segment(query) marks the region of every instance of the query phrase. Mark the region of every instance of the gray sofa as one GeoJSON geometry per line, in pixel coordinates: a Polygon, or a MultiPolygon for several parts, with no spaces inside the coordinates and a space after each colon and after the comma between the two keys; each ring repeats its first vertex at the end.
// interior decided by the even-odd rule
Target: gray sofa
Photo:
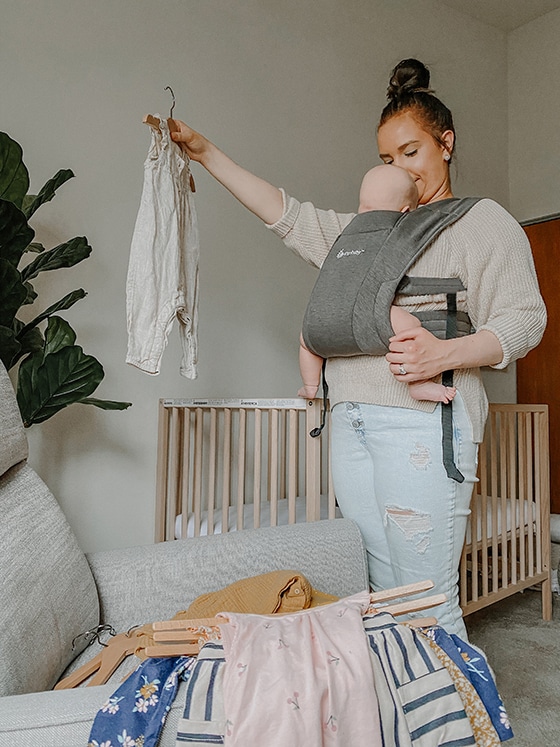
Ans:
{"type": "MultiPolygon", "coordinates": [[[[216,590],[238,579],[278,569],[297,569],[307,576],[315,588],[340,596],[354,593],[368,587],[367,568],[362,540],[354,523],[344,520],[261,529],[84,555],[53,495],[27,463],[27,442],[8,374],[0,365],[0,747],[85,747],[94,715],[116,687],[124,671],[119,669],[107,685],[55,692],[51,689],[62,675],[76,668],[100,650],[96,644],[79,653],[71,648],[74,637],[102,622],[111,624],[119,633],[139,624],[169,618],[203,592],[216,590]]],[[[164,747],[175,744],[176,727],[184,697],[184,683],[164,727],[160,744],[164,747]]],[[[137,662],[132,657],[123,665],[130,670],[137,662]]]]}

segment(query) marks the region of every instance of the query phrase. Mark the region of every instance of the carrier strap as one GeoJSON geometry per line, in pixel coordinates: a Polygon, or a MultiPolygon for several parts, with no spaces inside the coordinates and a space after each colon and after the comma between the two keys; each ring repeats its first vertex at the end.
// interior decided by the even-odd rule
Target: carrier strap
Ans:
{"type": "Polygon", "coordinates": [[[321,434],[326,424],[326,420],[328,409],[328,386],[325,375],[327,359],[324,359],[322,365],[321,376],[322,382],[323,400],[321,418],[320,426],[313,429],[309,432],[309,435],[314,438],[321,436],[321,434]]]}
{"type": "MultiPolygon", "coordinates": [[[[449,339],[470,334],[471,330],[471,323],[467,313],[457,311],[457,293],[466,290],[459,278],[433,278],[404,276],[398,289],[398,293],[408,296],[441,293],[445,293],[447,301],[447,310],[414,314],[421,320],[423,326],[435,335],[444,339],[449,339]]],[[[454,463],[453,435],[452,402],[441,404],[442,439],[442,459],[448,477],[460,483],[464,482],[464,477],[454,463]]],[[[442,373],[442,385],[447,386],[453,386],[453,370],[447,370],[442,373]]]]}
{"type": "MultiPolygon", "coordinates": [[[[448,476],[461,484],[464,480],[464,476],[458,469],[454,461],[453,440],[452,402],[447,403],[442,403],[441,409],[442,431],[442,445],[443,463],[448,476]]],[[[447,296],[447,305],[448,309],[446,339],[457,338],[457,312],[456,293],[449,293],[447,296]]],[[[445,386],[453,386],[453,370],[447,370],[442,373],[442,384],[445,386]]]]}

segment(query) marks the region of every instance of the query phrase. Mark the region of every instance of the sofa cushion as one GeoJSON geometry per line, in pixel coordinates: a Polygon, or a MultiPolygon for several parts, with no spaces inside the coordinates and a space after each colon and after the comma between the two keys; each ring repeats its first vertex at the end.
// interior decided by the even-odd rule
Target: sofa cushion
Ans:
{"type": "Polygon", "coordinates": [[[9,377],[3,365],[0,361],[0,476],[14,465],[26,459],[28,455],[28,446],[14,391],[9,377]]]}
{"type": "Polygon", "coordinates": [[[15,466],[0,478],[0,630],[0,696],[50,689],[80,649],[72,651],[72,640],[79,634],[96,626],[99,620],[99,607],[97,591],[89,565],[57,502],[40,478],[25,462],[15,466]]]}

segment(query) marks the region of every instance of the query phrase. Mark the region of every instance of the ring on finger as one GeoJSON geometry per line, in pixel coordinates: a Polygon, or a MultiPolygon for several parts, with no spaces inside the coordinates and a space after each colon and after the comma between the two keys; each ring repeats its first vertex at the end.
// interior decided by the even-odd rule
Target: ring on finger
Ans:
{"type": "Polygon", "coordinates": [[[398,371],[399,375],[407,375],[407,372],[403,364],[400,364],[399,367],[398,371]]]}

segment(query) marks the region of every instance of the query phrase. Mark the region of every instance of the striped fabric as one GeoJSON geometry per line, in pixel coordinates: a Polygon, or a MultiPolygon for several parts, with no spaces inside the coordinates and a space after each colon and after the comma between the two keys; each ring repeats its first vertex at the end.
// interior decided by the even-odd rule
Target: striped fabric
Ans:
{"type": "Polygon", "coordinates": [[[223,701],[223,666],[225,662],[223,647],[220,643],[210,642],[204,645],[201,650],[188,682],[187,686],[184,713],[179,722],[176,746],[209,744],[218,745],[223,745],[226,725],[223,701]]]}
{"type": "Polygon", "coordinates": [[[364,627],[370,643],[370,655],[380,710],[383,741],[386,747],[432,747],[437,744],[441,747],[460,747],[476,744],[472,729],[460,697],[448,672],[435,655],[428,644],[410,627],[397,624],[391,615],[382,612],[364,619],[364,627]]]}

